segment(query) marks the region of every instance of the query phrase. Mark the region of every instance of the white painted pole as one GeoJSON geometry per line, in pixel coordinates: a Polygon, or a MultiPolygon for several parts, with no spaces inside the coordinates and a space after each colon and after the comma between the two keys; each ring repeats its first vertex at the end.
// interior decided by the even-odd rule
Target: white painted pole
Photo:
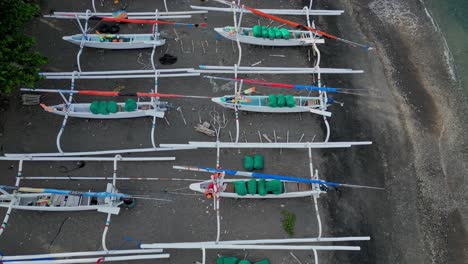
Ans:
{"type": "MultiPolygon", "coordinates": [[[[2,235],[7,226],[7,225],[11,212],[13,208],[13,206],[16,202],[16,198],[13,196],[12,195],[11,200],[9,205],[5,216],[0,227],[0,236],[2,235]]],[[[1,258],[0,256],[0,260],[1,262],[1,258]]]]}
{"type": "MultiPolygon", "coordinates": [[[[9,156],[0,157],[0,161],[3,160],[12,160],[43,161],[114,161],[115,158],[109,157],[56,157],[52,156],[48,157],[33,156],[29,156],[26,154],[5,154],[9,156]]],[[[123,157],[118,160],[121,161],[134,162],[143,161],[173,161],[177,159],[174,157],[123,157]]]]}
{"type": "Polygon", "coordinates": [[[319,264],[318,259],[318,254],[317,250],[313,249],[314,257],[314,264],[319,264]]]}
{"type": "MultiPolygon", "coordinates": [[[[236,130],[236,134],[235,143],[238,143],[240,134],[240,130],[239,113],[238,109],[239,99],[238,82],[236,82],[234,83],[235,87],[235,96],[236,100],[234,105],[235,109],[235,114],[236,130]]],[[[238,65],[235,65],[234,68],[234,74],[235,78],[238,78],[238,65]]]]}
{"type": "MultiPolygon", "coordinates": [[[[70,93],[69,95],[68,102],[66,102],[66,113],[61,126],[58,134],[56,138],[56,144],[57,148],[60,153],[63,153],[63,149],[62,151],[60,140],[66,126],[70,111],[71,104],[73,97],[74,93],[70,93]]],[[[71,81],[71,86],[70,90],[73,91],[75,87],[75,79],[76,71],[72,72],[71,81]]]]}
{"type": "Polygon", "coordinates": [[[11,264],[64,264],[87,263],[111,262],[133,260],[159,259],[169,258],[171,254],[150,254],[148,255],[137,255],[109,257],[90,258],[72,259],[50,260],[41,260],[21,261],[21,260],[9,262],[7,263],[11,264]]]}
{"type": "MultiPolygon", "coordinates": [[[[101,243],[102,241],[102,246],[105,251],[108,251],[108,249],[106,245],[106,239],[108,230],[110,225],[111,219],[111,213],[108,213],[106,221],[104,230],[102,236],[101,243]]],[[[112,184],[114,189],[116,187],[117,173],[117,162],[119,158],[123,158],[119,155],[115,155],[113,165],[113,171],[112,184]]],[[[113,203],[114,200],[115,202],[115,197],[111,197],[113,198],[110,198],[109,207],[112,207],[113,203]]]]}
{"type": "Polygon", "coordinates": [[[214,242],[210,244],[190,243],[166,243],[144,244],[140,247],[146,249],[151,248],[174,249],[199,249],[203,248],[208,249],[238,249],[245,250],[249,249],[262,250],[314,250],[332,251],[336,250],[341,251],[359,251],[361,247],[357,246],[320,246],[298,245],[259,245],[229,244],[217,244],[214,242]]]}
{"type": "MultiPolygon", "coordinates": [[[[28,180],[94,180],[112,180],[112,178],[110,177],[91,177],[93,176],[87,177],[72,177],[74,176],[66,177],[44,176],[29,176],[27,177],[23,177],[23,179],[28,180]]],[[[124,180],[129,181],[180,181],[199,182],[203,180],[197,179],[174,178],[153,178],[155,177],[148,178],[144,178],[138,177],[140,178],[126,177],[118,177],[119,182],[120,181],[124,180]]]]}
{"type": "MultiPolygon", "coordinates": [[[[238,70],[238,74],[312,74],[317,73],[317,69],[309,68],[311,69],[293,70],[295,69],[287,70],[268,70],[270,71],[263,70],[258,70],[258,71],[254,69],[250,70],[238,70]]],[[[320,71],[323,74],[348,74],[363,73],[363,70],[348,70],[344,69],[343,71],[333,69],[321,68],[320,71]]],[[[235,71],[229,69],[223,70],[215,70],[196,69],[189,72],[191,72],[203,74],[207,73],[214,74],[231,74],[235,71]]],[[[50,77],[46,79],[51,79],[50,77]]]]}
{"type": "Polygon", "coordinates": [[[160,249],[134,249],[132,250],[121,250],[99,251],[93,251],[77,252],[55,253],[47,254],[27,255],[9,256],[5,256],[1,259],[4,261],[21,260],[28,260],[46,258],[55,258],[78,257],[90,256],[113,255],[137,254],[161,253],[164,250],[160,249]]]}
{"type": "MultiPolygon", "coordinates": [[[[361,70],[357,70],[342,68],[318,68],[296,67],[263,67],[239,66],[239,70],[265,71],[286,71],[307,70],[316,72],[320,71],[322,73],[327,73],[325,72],[334,73],[363,73],[363,71],[361,70]]],[[[228,66],[206,65],[199,65],[200,70],[201,69],[206,69],[206,70],[210,69],[217,70],[215,69],[222,70],[232,70],[235,68],[232,66],[228,66]]]]}
{"type": "MultiPolygon", "coordinates": [[[[322,227],[321,218],[319,213],[318,202],[319,194],[314,194],[312,196],[316,213],[316,217],[317,219],[319,232],[318,233],[318,239],[320,239],[322,235],[322,227]]],[[[314,177],[314,172],[312,158],[312,152],[310,146],[308,149],[309,162],[310,174],[311,179],[315,179],[318,180],[318,177],[314,177]]],[[[312,184],[312,188],[321,190],[320,189],[320,186],[317,184],[312,184]]],[[[319,175],[317,174],[316,174],[317,176],[319,175]]]]}
{"type": "MultiPolygon", "coordinates": [[[[156,48],[156,43],[155,43],[152,50],[151,57],[151,62],[154,73],[154,88],[153,92],[156,93],[158,92],[158,77],[160,73],[160,72],[157,71],[154,59],[156,48]]],[[[153,115],[150,134],[151,143],[153,148],[157,148],[155,140],[156,121],[157,117],[153,115]]],[[[157,24],[153,25],[154,40],[158,39],[159,35],[159,29],[157,24]]],[[[152,96],[151,101],[153,104],[153,108],[157,109],[159,101],[159,98],[153,98],[152,96]]],[[[159,12],[157,8],[155,11],[155,18],[157,21],[159,12]]],[[[166,7],[166,11],[168,11],[167,9],[166,0],[164,0],[164,3],[166,7]]]]}
{"type": "MultiPolygon", "coordinates": [[[[125,74],[140,74],[144,73],[149,74],[154,74],[154,70],[117,70],[115,71],[94,71],[80,72],[76,74],[76,78],[79,78],[83,76],[90,75],[104,75],[113,74],[115,75],[120,74],[124,75],[125,74]]],[[[157,71],[161,73],[166,73],[187,72],[194,69],[192,68],[180,68],[176,69],[158,69],[157,71]]],[[[45,76],[72,76],[73,72],[42,72],[38,75],[45,76]]]]}
{"type": "MultiPolygon", "coordinates": [[[[60,157],[79,156],[92,155],[90,156],[99,155],[117,154],[134,153],[155,152],[164,151],[185,150],[192,149],[196,148],[189,146],[175,146],[177,147],[157,148],[158,149],[150,148],[131,149],[109,150],[97,151],[75,152],[70,152],[58,153],[60,152],[52,153],[5,153],[5,157],[24,157],[25,160],[28,160],[29,157],[60,157]]],[[[163,159],[165,158],[160,158],[163,159]]]]}
{"type": "Polygon", "coordinates": [[[19,186],[23,175],[22,174],[23,168],[23,164],[24,160],[20,158],[18,168],[18,172],[16,178],[15,186],[19,186]]]}
{"type": "MultiPolygon", "coordinates": [[[[129,79],[150,78],[154,78],[154,74],[150,73],[146,74],[134,75],[113,75],[97,76],[99,75],[91,76],[85,76],[77,77],[77,79],[129,79]]],[[[159,77],[162,78],[183,77],[191,77],[198,76],[201,74],[198,72],[194,72],[195,70],[193,72],[187,73],[160,74],[159,77]]],[[[72,78],[70,76],[58,75],[55,76],[46,76],[45,79],[57,80],[60,79],[60,80],[65,79],[70,79],[72,78]]]]}
{"type": "MultiPolygon", "coordinates": [[[[167,15],[159,17],[162,19],[181,19],[190,18],[193,16],[189,15],[167,15]]],[[[154,19],[154,12],[153,15],[143,16],[134,16],[128,15],[128,19],[139,19],[143,20],[154,19]]],[[[70,16],[68,15],[44,15],[44,17],[60,19],[70,19],[70,16]]],[[[83,19],[83,20],[87,19],[85,15],[76,15],[76,18],[79,19],[83,19]]],[[[101,16],[99,17],[103,17],[105,16],[101,16]]]]}
{"type": "Polygon", "coordinates": [[[330,137],[330,127],[327,119],[325,118],[327,117],[324,117],[324,121],[326,128],[326,136],[324,142],[328,142],[330,137]]]}
{"type": "Polygon", "coordinates": [[[202,248],[202,264],[206,264],[206,249],[204,248],[202,248]]]}
{"type": "MultiPolygon", "coordinates": [[[[180,15],[184,15],[205,14],[209,12],[205,10],[200,10],[202,11],[179,11],[163,12],[159,12],[159,16],[164,19],[168,17],[165,16],[180,15]]],[[[55,18],[58,16],[65,18],[69,18],[73,19],[75,15],[81,16],[85,16],[87,12],[62,12],[59,11],[55,12],[51,15],[44,15],[44,17],[49,18],[55,18]]],[[[148,19],[154,19],[154,12],[126,12],[130,19],[130,17],[137,17],[148,16],[148,19]]],[[[112,13],[108,12],[94,12],[90,15],[101,17],[112,16],[112,13]]]]}
{"type": "MultiPolygon", "coordinates": [[[[364,241],[369,241],[371,237],[367,236],[360,237],[339,237],[307,238],[301,238],[279,239],[268,239],[246,240],[236,240],[224,241],[220,241],[217,243],[221,245],[225,244],[232,245],[240,244],[244,245],[275,244],[306,243],[329,242],[341,242],[364,241]]],[[[211,241],[207,241],[203,242],[199,242],[197,243],[203,245],[206,244],[211,244],[216,243],[211,241]]],[[[186,242],[191,244],[194,242],[186,242]]]]}
{"type": "MultiPolygon", "coordinates": [[[[255,143],[253,142],[245,143],[219,142],[221,148],[263,148],[267,149],[286,148],[290,149],[309,148],[309,144],[311,148],[348,148],[352,146],[366,145],[370,145],[373,143],[370,141],[358,141],[356,142],[331,142],[293,143],[255,143]]],[[[160,144],[160,147],[179,147],[190,146],[198,148],[216,148],[216,142],[201,142],[189,141],[189,144],[160,144]]]]}
{"type": "MultiPolygon", "coordinates": [[[[9,205],[5,216],[0,227],[0,236],[2,235],[7,226],[11,212],[13,208],[13,206],[17,201],[16,197],[13,195],[11,195],[11,200],[9,205]]],[[[24,160],[19,160],[18,170],[16,178],[15,186],[18,187],[19,187],[21,179],[22,179],[23,161],[24,160]]],[[[1,258],[0,256],[0,260],[1,262],[1,258]]]]}
{"type": "MultiPolygon", "coordinates": [[[[270,14],[281,15],[305,15],[305,14],[304,10],[298,9],[256,9],[264,13],[270,14]]],[[[310,15],[321,16],[335,16],[340,15],[344,13],[344,10],[310,10],[310,15]]],[[[232,12],[232,8],[223,8],[203,6],[196,6],[192,5],[190,6],[192,9],[199,10],[217,11],[221,12],[232,12]]],[[[247,10],[243,10],[244,13],[251,13],[251,11],[247,10]]],[[[236,8],[236,12],[240,12],[239,8],[236,8]]]]}

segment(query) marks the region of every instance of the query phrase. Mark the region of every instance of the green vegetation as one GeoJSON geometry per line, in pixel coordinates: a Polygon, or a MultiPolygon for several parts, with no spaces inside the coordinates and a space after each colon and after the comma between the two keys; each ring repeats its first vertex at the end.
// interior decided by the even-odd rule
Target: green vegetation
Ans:
{"type": "Polygon", "coordinates": [[[284,210],[282,211],[281,212],[282,216],[283,216],[281,221],[282,221],[283,228],[289,236],[290,237],[292,237],[294,234],[295,225],[296,219],[296,215],[293,213],[284,210]]]}
{"type": "Polygon", "coordinates": [[[40,78],[38,74],[41,65],[46,63],[48,59],[31,49],[35,43],[34,39],[24,34],[23,29],[26,23],[28,23],[35,15],[39,13],[39,6],[31,1],[25,0],[0,0],[0,12],[1,16],[0,23],[0,93],[8,94],[21,86],[33,86],[40,78]]]}

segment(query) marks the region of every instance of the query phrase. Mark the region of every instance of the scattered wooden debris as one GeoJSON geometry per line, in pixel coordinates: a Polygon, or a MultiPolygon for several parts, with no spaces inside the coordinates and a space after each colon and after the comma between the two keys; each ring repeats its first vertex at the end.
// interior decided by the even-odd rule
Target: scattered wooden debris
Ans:
{"type": "Polygon", "coordinates": [[[197,131],[205,134],[209,136],[214,137],[215,135],[215,131],[209,128],[212,126],[207,122],[206,121],[198,124],[193,128],[197,131]]]}
{"type": "Polygon", "coordinates": [[[180,114],[182,119],[185,125],[187,125],[187,124],[186,120],[182,111],[182,109],[183,108],[179,107],[176,109],[180,114]]]}
{"type": "Polygon", "coordinates": [[[23,105],[36,105],[40,104],[40,99],[41,95],[33,94],[22,94],[21,99],[23,105]]]}
{"type": "Polygon", "coordinates": [[[266,134],[262,134],[263,137],[270,143],[272,143],[272,141],[266,134]]]}

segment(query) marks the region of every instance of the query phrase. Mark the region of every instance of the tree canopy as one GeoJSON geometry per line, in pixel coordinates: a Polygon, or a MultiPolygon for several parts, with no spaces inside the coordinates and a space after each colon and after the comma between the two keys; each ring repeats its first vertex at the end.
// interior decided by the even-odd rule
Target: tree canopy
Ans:
{"type": "Polygon", "coordinates": [[[0,3],[0,58],[0,92],[6,94],[10,93],[21,86],[33,86],[40,78],[38,74],[41,65],[46,63],[47,59],[37,52],[32,50],[35,40],[31,37],[24,34],[24,27],[35,15],[39,13],[39,6],[31,1],[23,0],[1,0],[0,3]]]}

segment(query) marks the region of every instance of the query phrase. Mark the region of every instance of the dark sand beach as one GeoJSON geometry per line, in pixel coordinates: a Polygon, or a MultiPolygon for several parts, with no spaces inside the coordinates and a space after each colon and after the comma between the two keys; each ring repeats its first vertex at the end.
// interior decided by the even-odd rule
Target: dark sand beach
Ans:
{"type": "MultiPolygon", "coordinates": [[[[419,1],[340,1],[341,4],[329,3],[323,7],[345,9],[346,16],[327,21],[327,30],[336,30],[348,38],[360,38],[374,46],[375,50],[365,53],[342,47],[330,50],[326,57],[331,62],[348,63],[354,67],[366,70],[365,74],[352,79],[349,85],[354,88],[369,87],[378,98],[346,98],[347,110],[352,104],[352,110],[334,116],[335,137],[352,134],[357,135],[369,135],[375,143],[372,148],[364,150],[358,155],[349,157],[344,153],[335,158],[335,163],[331,162],[328,173],[341,169],[339,174],[358,178],[364,175],[369,182],[373,180],[386,188],[384,195],[359,192],[354,191],[345,197],[338,197],[329,203],[331,210],[335,212],[334,223],[348,233],[350,228],[369,231],[374,241],[361,258],[373,263],[467,263],[467,253],[468,237],[466,231],[468,224],[466,185],[467,162],[466,141],[467,116],[462,93],[457,88],[449,73],[440,34],[437,34],[419,1]]],[[[359,262],[359,258],[352,258],[353,262],[359,262]]]]}
{"type": "MultiPolygon", "coordinates": [[[[351,189],[332,190],[319,200],[325,236],[371,236],[371,241],[358,244],[363,248],[358,252],[319,252],[319,263],[467,263],[468,255],[468,214],[466,178],[468,161],[466,139],[467,119],[462,97],[449,73],[440,40],[419,1],[387,0],[320,0],[313,5],[318,9],[343,9],[345,14],[338,17],[318,17],[315,22],[319,29],[357,42],[370,44],[375,50],[367,51],[328,39],[321,47],[322,67],[363,69],[363,74],[322,76],[326,86],[370,89],[370,96],[335,95],[335,100],[345,103],[343,107],[333,104],[330,141],[372,140],[373,146],[339,150],[314,150],[314,160],[324,180],[383,187],[384,191],[351,189]]],[[[184,183],[170,182],[141,183],[121,182],[120,187],[124,191],[145,194],[174,201],[170,203],[140,202],[135,210],[125,210],[113,219],[108,241],[112,248],[133,248],[137,242],[124,242],[125,235],[146,242],[173,242],[211,240],[215,234],[215,218],[210,202],[199,196],[174,196],[165,191],[185,187],[184,183]]],[[[75,215],[60,213],[54,215],[31,212],[14,212],[8,228],[0,240],[1,251],[7,255],[28,254],[99,249],[105,216],[91,212],[75,215]]],[[[222,205],[223,239],[286,238],[279,219],[281,210],[286,209],[295,212],[298,218],[296,237],[310,237],[318,235],[313,206],[309,198],[283,201],[246,201],[224,200],[222,205]]],[[[55,151],[55,137],[61,122],[61,117],[46,114],[38,107],[21,106],[19,93],[10,98],[9,109],[0,113],[2,129],[0,140],[3,152],[34,152],[55,151]]],[[[69,151],[132,147],[148,147],[150,120],[146,119],[103,122],[71,119],[62,141],[69,151]]],[[[158,49],[158,57],[167,52],[177,56],[179,60],[173,67],[195,67],[199,64],[230,65],[238,59],[234,46],[227,40],[215,41],[215,35],[208,29],[204,31],[177,29],[186,51],[190,51],[191,39],[195,44],[192,52],[182,52],[171,28],[163,28],[162,34],[170,39],[166,48],[158,49]],[[209,40],[210,48],[205,54],[198,43],[209,40]]],[[[241,115],[243,134],[240,140],[258,141],[257,130],[272,135],[274,129],[280,140],[298,141],[304,132],[306,140],[322,141],[325,128],[319,117],[306,115],[279,116],[248,113],[241,115]]],[[[41,18],[34,21],[30,31],[38,40],[38,49],[50,58],[43,71],[70,71],[76,68],[74,61],[78,47],[61,41],[61,36],[77,33],[77,28],[68,21],[46,20],[41,18]]],[[[193,102],[176,99],[173,103],[183,107],[188,126],[184,125],[177,110],[168,113],[169,124],[158,122],[157,143],[182,143],[191,140],[214,140],[192,131],[200,116],[206,120],[214,106],[208,102],[193,102]]],[[[149,51],[101,51],[88,49],[83,53],[82,61],[84,70],[141,69],[149,65],[149,51]]],[[[262,60],[260,66],[310,66],[306,49],[263,48],[244,45],[242,65],[250,65],[262,60]],[[285,54],[286,58],[268,56],[272,54],[285,54]]],[[[262,151],[268,163],[266,173],[291,174],[307,177],[308,167],[306,151],[262,151]]],[[[161,91],[197,95],[209,93],[222,96],[229,88],[225,83],[181,78],[161,81],[161,91]]],[[[58,163],[28,164],[24,174],[57,176],[108,175],[112,172],[111,164],[87,163],[85,168],[64,175],[58,163]]],[[[124,164],[119,172],[123,175],[200,178],[207,179],[207,175],[173,172],[171,162],[148,164],[124,164]]],[[[213,166],[216,152],[209,150],[157,154],[177,157],[177,164],[213,166]]],[[[152,80],[112,81],[80,81],[79,85],[94,89],[110,90],[121,84],[138,92],[152,84],[152,80]]],[[[23,185],[86,189],[105,188],[102,182],[39,182],[25,181],[23,185]]],[[[56,1],[40,1],[43,14],[51,10],[83,10],[90,7],[90,3],[56,1]]],[[[267,255],[273,263],[296,263],[287,252],[248,251],[249,256],[257,260],[267,255]]],[[[255,7],[276,8],[301,8],[307,1],[245,1],[255,7]]],[[[239,169],[242,156],[256,151],[223,150],[223,167],[239,169]]],[[[200,258],[200,251],[171,251],[171,260],[157,263],[191,263],[200,258]]],[[[295,75],[291,76],[260,76],[266,80],[298,84],[310,82],[310,76],[295,75]]],[[[12,184],[18,164],[2,161],[0,169],[3,174],[1,184],[12,184]]],[[[210,27],[231,24],[231,15],[214,13],[207,16],[210,27]]],[[[163,6],[157,1],[135,1],[128,7],[133,11],[142,11],[163,6]]],[[[180,10],[201,1],[177,1],[170,3],[169,9],[180,10]]],[[[68,87],[69,81],[43,81],[42,86],[68,87]]],[[[312,252],[297,252],[297,256],[305,263],[313,263],[312,252]]],[[[227,130],[234,132],[234,125],[231,121],[222,136],[222,140],[229,141],[227,130]]],[[[43,99],[49,104],[58,103],[58,97],[48,96],[43,99]]],[[[225,251],[221,253],[244,256],[244,251],[225,251]]],[[[257,23],[257,17],[246,17],[245,23],[257,23]]],[[[217,252],[209,252],[209,260],[214,261],[217,252]]],[[[71,169],[75,165],[69,162],[62,164],[71,169]]],[[[142,30],[140,26],[134,25],[129,29],[142,30]]],[[[89,102],[90,97],[76,97],[89,102]]],[[[232,112],[226,111],[228,117],[233,118],[232,112]]],[[[114,10],[110,0],[105,3],[114,10]]]]}

